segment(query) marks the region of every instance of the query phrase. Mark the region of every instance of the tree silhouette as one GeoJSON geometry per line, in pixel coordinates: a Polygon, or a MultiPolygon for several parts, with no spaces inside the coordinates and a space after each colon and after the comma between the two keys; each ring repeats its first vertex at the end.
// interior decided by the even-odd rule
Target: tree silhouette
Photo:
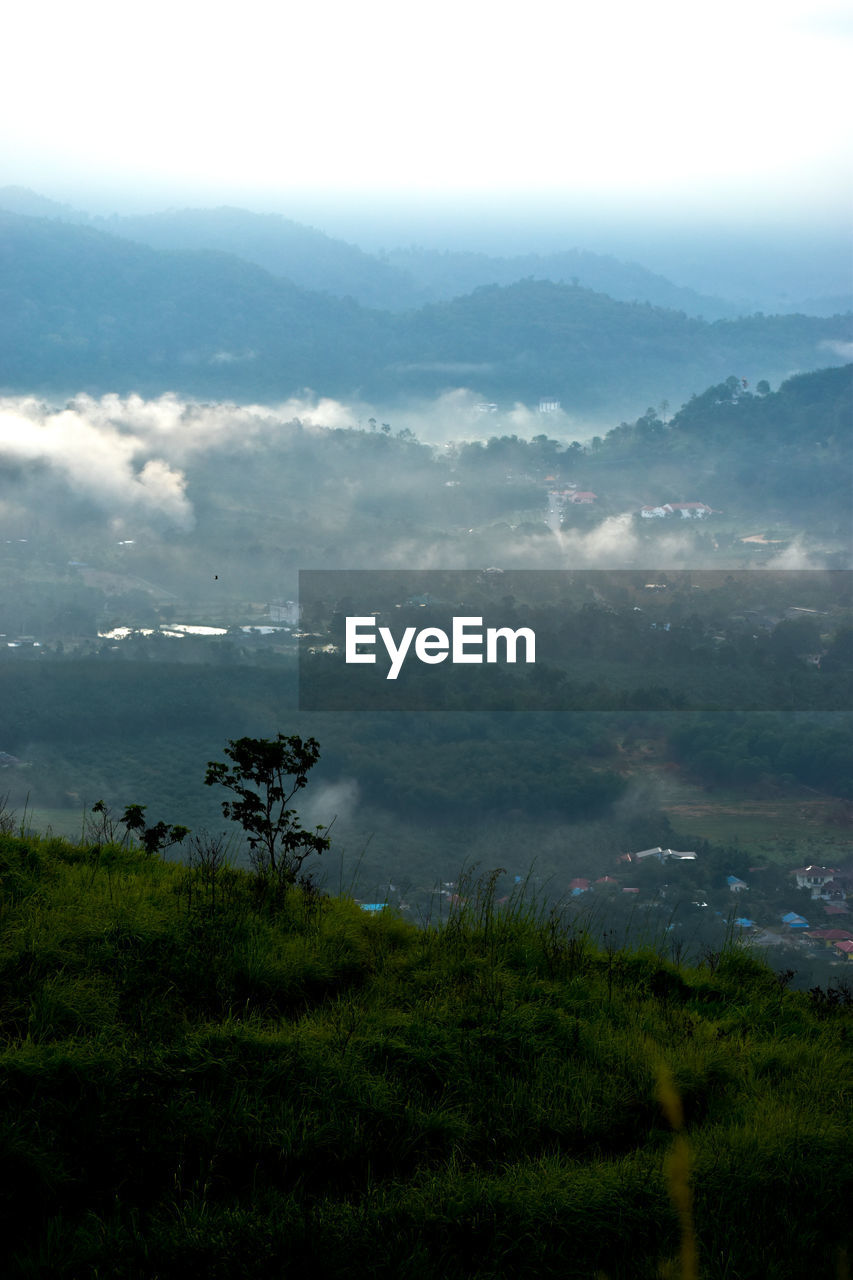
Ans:
{"type": "Polygon", "coordinates": [[[247,834],[257,869],[263,874],[270,874],[285,883],[293,883],[305,859],[312,853],[321,854],[331,843],[320,825],[313,832],[303,828],[295,810],[288,807],[295,794],[307,785],[307,774],[319,758],[319,745],[313,737],[304,741],[298,736],[285,736],[279,733],[275,739],[245,737],[230,741],[224,752],[234,763],[208,762],[205,785],[220,784],[232,791],[238,799],[222,802],[223,816],[240,823],[247,834]]]}
{"type": "MultiPolygon", "coordinates": [[[[190,832],[189,828],[180,824],[170,825],[160,821],[150,827],[146,827],[144,817],[145,805],[133,804],[126,807],[125,812],[121,820],[128,833],[135,832],[144,850],[150,855],[164,851],[173,844],[181,843],[190,832]]],[[[95,805],[93,812],[98,809],[95,805]]]]}

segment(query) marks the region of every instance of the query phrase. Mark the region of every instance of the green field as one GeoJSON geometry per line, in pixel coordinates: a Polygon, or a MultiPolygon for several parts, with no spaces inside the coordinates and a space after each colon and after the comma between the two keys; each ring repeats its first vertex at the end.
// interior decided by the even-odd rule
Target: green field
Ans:
{"type": "Polygon", "coordinates": [[[709,794],[696,786],[695,795],[661,806],[677,831],[696,840],[703,839],[715,844],[734,846],[755,855],[763,855],[770,861],[784,866],[834,863],[849,857],[853,838],[851,831],[851,804],[842,800],[799,794],[764,800],[733,795],[709,794]]]}

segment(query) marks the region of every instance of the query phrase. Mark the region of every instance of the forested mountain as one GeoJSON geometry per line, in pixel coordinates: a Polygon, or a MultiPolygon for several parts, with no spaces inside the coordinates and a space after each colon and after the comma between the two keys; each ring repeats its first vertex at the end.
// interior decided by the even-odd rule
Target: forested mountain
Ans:
{"type": "Polygon", "coordinates": [[[849,494],[850,405],[853,394],[853,364],[790,377],[774,393],[760,383],[755,393],[734,376],[690,399],[666,424],[651,410],[632,424],[622,423],[597,442],[585,466],[595,487],[626,494],[637,491],[637,477],[644,477],[644,494],[659,502],[676,501],[687,492],[702,492],[714,510],[762,513],[764,519],[803,519],[814,527],[835,520],[840,538],[850,538],[849,494]]]}
{"type": "Polygon", "coordinates": [[[0,215],[0,261],[2,265],[0,387],[13,391],[178,391],[208,397],[277,398],[311,387],[326,394],[367,396],[386,402],[463,385],[492,398],[536,400],[542,395],[561,399],[567,408],[617,415],[664,396],[676,401],[732,373],[775,380],[791,372],[842,360],[836,353],[853,334],[853,318],[761,317],[709,323],[645,304],[623,303],[579,286],[530,281],[478,289],[469,296],[396,316],[301,288],[231,254],[208,251],[155,250],[81,225],[6,213],[0,215]]]}
{"type": "Polygon", "coordinates": [[[50,218],[82,225],[90,221],[89,214],[70,205],[50,198],[24,187],[11,185],[0,188],[0,210],[25,216],[50,218]]]}
{"type": "Polygon", "coordinates": [[[233,207],[173,209],[146,215],[92,215],[21,187],[0,187],[0,210],[25,216],[50,218],[91,228],[159,250],[213,250],[234,255],[303,288],[355,300],[366,306],[398,311],[417,306],[437,296],[425,289],[407,272],[343,240],[328,235],[315,228],[274,213],[261,214],[233,207]]]}
{"type": "Polygon", "coordinates": [[[491,284],[506,285],[529,279],[580,285],[618,300],[646,302],[710,320],[735,317],[744,309],[724,298],[708,296],[678,285],[636,263],[621,261],[615,257],[574,248],[563,252],[499,257],[473,252],[429,250],[418,246],[390,251],[386,256],[388,263],[408,273],[428,295],[433,302],[469,293],[481,286],[491,284]]]}
{"type": "Polygon", "coordinates": [[[645,301],[713,319],[738,314],[744,308],[720,298],[703,296],[690,289],[680,287],[636,264],[578,249],[548,255],[532,254],[502,258],[474,252],[440,252],[412,246],[378,254],[367,253],[354,245],[277,214],[260,214],[238,208],[191,208],[144,215],[94,216],[22,188],[0,187],[0,209],[29,216],[50,217],[91,227],[159,249],[210,249],[232,253],[302,287],[351,298],[366,306],[403,310],[461,295],[487,284],[511,284],[528,277],[570,283],[575,279],[586,287],[625,301],[645,301]]]}
{"type": "Polygon", "coordinates": [[[351,296],[362,305],[398,311],[463,295],[487,284],[511,284],[530,277],[560,283],[578,283],[619,300],[648,302],[712,320],[742,314],[743,307],[724,299],[702,295],[689,288],[680,287],[635,263],[625,263],[614,257],[576,249],[560,253],[497,257],[471,252],[442,252],[419,248],[397,249],[378,255],[366,253],[354,245],[277,214],[261,214],[230,208],[173,210],[142,216],[118,216],[91,219],[94,227],[160,249],[212,249],[232,253],[305,288],[328,292],[337,297],[351,296]]]}
{"type": "Polygon", "coordinates": [[[654,402],[663,395],[683,401],[710,380],[722,379],[735,371],[748,379],[778,380],[793,372],[842,361],[832,344],[842,342],[853,329],[853,317],[824,320],[801,316],[748,318],[710,323],[647,304],[625,303],[581,287],[529,280],[505,287],[488,286],[450,302],[432,305],[401,318],[396,328],[400,363],[393,371],[401,387],[432,391],[450,378],[487,390],[493,397],[536,399],[544,393],[559,397],[566,407],[613,411],[618,403],[654,402]],[[414,363],[402,365],[407,350],[414,363]]]}
{"type": "Polygon", "coordinates": [[[323,292],[342,298],[350,296],[364,306],[398,310],[419,305],[430,296],[406,271],[361,250],[356,246],[276,214],[259,214],[236,208],[227,207],[212,209],[187,209],[140,216],[115,216],[93,220],[95,227],[160,250],[210,249],[233,254],[303,288],[323,292]]]}
{"type": "Polygon", "coordinates": [[[385,324],[353,303],[300,288],[234,256],[210,251],[160,251],[89,228],[56,221],[0,213],[0,263],[2,291],[0,386],[26,390],[135,389],[155,393],[172,388],[209,396],[241,394],[254,398],[279,395],[311,383],[339,393],[355,387],[385,324]]]}
{"type": "Polygon", "coordinates": [[[100,230],[159,249],[210,249],[234,254],[304,288],[352,298],[364,306],[400,311],[464,295],[489,284],[509,285],[527,279],[578,284],[621,301],[646,302],[709,320],[732,318],[759,310],[829,317],[853,309],[853,291],[839,274],[837,287],[810,298],[789,290],[772,305],[757,281],[754,301],[749,301],[748,279],[743,280],[735,298],[680,285],[636,261],[576,247],[559,251],[499,256],[483,252],[432,249],[415,244],[373,252],[277,213],[259,213],[236,207],[170,209],[149,214],[93,215],[21,187],[0,187],[0,209],[28,216],[47,217],[100,230]]]}

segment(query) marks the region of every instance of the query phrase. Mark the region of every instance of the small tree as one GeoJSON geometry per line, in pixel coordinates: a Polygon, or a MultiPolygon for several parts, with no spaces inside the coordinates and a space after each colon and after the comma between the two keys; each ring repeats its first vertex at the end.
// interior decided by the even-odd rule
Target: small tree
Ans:
{"type": "Polygon", "coordinates": [[[161,852],[177,843],[181,843],[190,832],[188,827],[178,824],[170,825],[161,821],[148,828],[145,824],[144,813],[146,806],[134,804],[127,806],[121,820],[129,835],[135,833],[143,849],[150,855],[161,852]]]}
{"type": "Polygon", "coordinates": [[[312,853],[321,854],[331,843],[320,825],[313,832],[303,829],[295,810],[287,807],[296,793],[307,785],[307,774],[319,758],[319,745],[313,737],[304,741],[298,736],[287,737],[279,733],[275,739],[242,738],[230,741],[224,752],[234,763],[208,762],[205,785],[221,784],[238,796],[236,800],[222,802],[223,816],[240,823],[246,833],[258,869],[264,874],[269,873],[287,883],[293,883],[305,859],[312,853]]]}

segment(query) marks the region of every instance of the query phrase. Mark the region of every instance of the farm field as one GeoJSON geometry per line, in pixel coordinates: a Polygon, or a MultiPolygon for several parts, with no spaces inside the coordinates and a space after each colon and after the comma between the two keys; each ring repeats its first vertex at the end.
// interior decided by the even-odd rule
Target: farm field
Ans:
{"type": "Polygon", "coordinates": [[[644,739],[630,745],[619,744],[621,771],[637,782],[671,823],[686,849],[703,840],[719,845],[734,847],[784,867],[799,864],[836,862],[848,858],[853,840],[853,804],[841,798],[825,795],[803,786],[764,791],[752,786],[747,793],[719,787],[710,789],[690,779],[678,766],[665,760],[663,743],[656,739],[644,739]]]}
{"type": "Polygon", "coordinates": [[[804,864],[833,862],[849,856],[852,834],[853,807],[839,799],[813,795],[803,792],[760,800],[750,796],[739,797],[733,794],[711,795],[701,788],[683,784],[683,794],[676,800],[661,805],[676,830],[695,840],[703,839],[716,844],[736,846],[754,855],[763,855],[772,862],[788,866],[792,860],[804,864]]]}

